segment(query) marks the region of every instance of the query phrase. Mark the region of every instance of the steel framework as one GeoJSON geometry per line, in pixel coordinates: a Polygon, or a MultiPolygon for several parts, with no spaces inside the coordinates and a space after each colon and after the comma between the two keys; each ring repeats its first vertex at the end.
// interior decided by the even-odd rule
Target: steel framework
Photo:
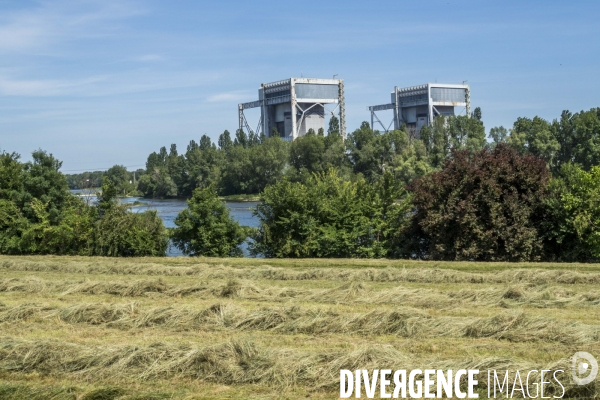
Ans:
{"type": "Polygon", "coordinates": [[[309,129],[324,128],[324,117],[326,112],[334,116],[337,110],[340,126],[340,133],[344,138],[346,134],[345,115],[344,84],[342,79],[291,78],[284,80],[261,84],[258,100],[239,104],[238,109],[239,128],[248,132],[257,134],[262,132],[271,137],[275,129],[284,140],[293,140],[306,134],[309,129]],[[252,108],[261,108],[261,115],[256,130],[252,129],[243,111],[252,108]],[[331,104],[336,105],[331,109],[327,107],[331,104]]]}
{"type": "Polygon", "coordinates": [[[465,84],[451,84],[429,83],[424,85],[402,88],[395,87],[391,95],[391,103],[367,107],[371,114],[371,128],[374,129],[376,123],[380,125],[384,132],[388,132],[391,126],[398,130],[404,124],[413,132],[418,135],[421,127],[425,125],[431,125],[435,117],[439,115],[447,116],[454,115],[454,107],[465,107],[466,115],[470,117],[470,86],[465,84]],[[378,116],[377,111],[393,110],[393,120],[386,126],[378,116]]]}

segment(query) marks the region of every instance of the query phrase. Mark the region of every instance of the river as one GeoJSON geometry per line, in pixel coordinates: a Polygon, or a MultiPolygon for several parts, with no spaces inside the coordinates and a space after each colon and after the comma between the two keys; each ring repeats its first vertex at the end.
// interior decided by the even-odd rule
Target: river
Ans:
{"type": "MultiPolygon", "coordinates": [[[[187,200],[175,199],[148,199],[140,197],[128,197],[126,198],[120,198],[119,201],[124,204],[131,204],[133,212],[141,212],[149,210],[156,210],[166,227],[171,228],[175,227],[174,221],[180,211],[187,207],[187,200]],[[137,201],[139,205],[134,205],[137,201]]],[[[253,210],[258,203],[256,202],[235,202],[227,201],[226,204],[230,212],[231,216],[243,226],[258,227],[258,220],[253,214],[253,210]]],[[[171,245],[167,251],[167,256],[174,257],[184,255],[181,251],[171,245]]],[[[242,246],[245,258],[250,256],[246,242],[242,246]]],[[[81,190],[72,190],[74,194],[81,195],[81,190]]],[[[96,196],[90,196],[90,202],[95,202],[96,196]]]]}

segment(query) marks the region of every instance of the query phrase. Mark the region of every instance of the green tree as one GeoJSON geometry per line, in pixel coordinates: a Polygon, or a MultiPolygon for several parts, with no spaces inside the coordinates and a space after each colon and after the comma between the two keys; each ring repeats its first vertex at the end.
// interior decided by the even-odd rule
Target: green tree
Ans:
{"type": "Polygon", "coordinates": [[[23,231],[27,229],[30,224],[28,220],[23,215],[21,211],[14,202],[6,199],[0,199],[0,254],[21,254],[21,239],[23,231]]]}
{"type": "Polygon", "coordinates": [[[20,155],[16,153],[10,153],[2,152],[0,155],[0,199],[4,199],[15,200],[19,198],[20,194],[23,190],[23,173],[22,175],[23,166],[19,161],[20,155]]]}
{"type": "Polygon", "coordinates": [[[98,207],[101,214],[113,208],[116,203],[117,191],[116,187],[112,181],[108,176],[104,176],[102,180],[102,184],[101,191],[97,193],[98,203],[98,207]]]}
{"type": "Polygon", "coordinates": [[[507,129],[502,126],[498,126],[500,127],[495,127],[491,128],[488,137],[492,139],[492,143],[491,147],[493,147],[499,144],[500,143],[507,143],[508,133],[507,129]]]}
{"type": "Polygon", "coordinates": [[[370,184],[366,180],[346,181],[338,176],[337,171],[331,170],[326,173],[315,174],[305,182],[292,182],[286,179],[266,188],[262,195],[256,213],[260,221],[260,227],[251,246],[251,252],[269,257],[381,257],[394,254],[398,236],[401,231],[411,202],[401,200],[402,188],[391,174],[387,174],[375,184],[370,184]]]}
{"type": "Polygon", "coordinates": [[[60,221],[54,224],[49,221],[49,205],[36,198],[30,204],[36,215],[36,222],[23,226],[20,233],[19,248],[19,254],[43,254],[66,255],[93,255],[93,242],[94,222],[98,215],[95,207],[89,207],[80,199],[71,196],[68,200],[60,221]]]}
{"type": "Polygon", "coordinates": [[[329,121],[328,130],[327,132],[328,136],[336,135],[340,136],[340,130],[339,119],[334,115],[332,115],[329,121]]]}
{"type": "Polygon", "coordinates": [[[94,211],[69,192],[65,177],[59,171],[62,163],[46,152],[39,150],[32,153],[32,161],[22,164],[17,154],[1,153],[0,161],[0,252],[11,254],[74,254],[89,255],[89,239],[94,216],[94,211]]]}
{"type": "Polygon", "coordinates": [[[562,164],[573,162],[580,165],[584,170],[588,171],[594,166],[600,164],[600,108],[595,108],[587,111],[583,111],[573,114],[568,111],[563,111],[559,120],[553,121],[552,126],[553,137],[558,141],[560,146],[555,156],[553,165],[551,166],[554,172],[558,172],[562,164]]]}
{"type": "Polygon", "coordinates": [[[560,149],[560,144],[553,133],[550,123],[543,119],[536,116],[532,119],[526,118],[518,118],[514,124],[508,142],[522,153],[529,153],[541,158],[550,166],[554,164],[555,158],[560,149]]]}
{"type": "Polygon", "coordinates": [[[138,180],[138,188],[144,195],[144,197],[153,198],[164,198],[177,196],[177,186],[173,180],[164,169],[157,169],[152,172],[144,175],[138,180]]]}
{"type": "Polygon", "coordinates": [[[249,181],[246,190],[253,194],[262,192],[266,186],[274,184],[283,177],[288,161],[289,147],[291,143],[283,141],[280,137],[273,137],[264,140],[262,144],[249,149],[249,160],[251,168],[251,174],[249,174],[249,181]]]}
{"type": "Polygon", "coordinates": [[[188,208],[181,211],[175,219],[175,227],[171,235],[174,245],[187,255],[196,256],[223,257],[233,257],[243,255],[240,246],[246,238],[246,231],[230,216],[228,208],[219,198],[214,188],[211,186],[207,188],[194,190],[192,198],[188,202],[188,208]]]}
{"type": "Polygon", "coordinates": [[[119,195],[125,195],[129,193],[134,190],[134,185],[129,182],[133,179],[131,175],[124,166],[120,165],[115,165],[105,172],[105,176],[109,178],[113,183],[119,195]]]}
{"type": "Polygon", "coordinates": [[[227,129],[219,136],[218,143],[218,147],[224,151],[228,151],[231,146],[233,146],[233,142],[231,139],[230,133],[227,129]]]}
{"type": "Polygon", "coordinates": [[[248,137],[246,133],[241,129],[236,130],[236,137],[234,140],[234,146],[237,146],[248,147],[248,137]]]}
{"type": "Polygon", "coordinates": [[[379,152],[383,171],[391,172],[395,178],[399,180],[405,185],[409,183],[414,179],[425,175],[433,171],[428,159],[424,144],[420,139],[411,139],[406,131],[402,130],[396,130],[387,133],[380,136],[379,140],[381,149],[379,152]]]}
{"type": "Polygon", "coordinates": [[[483,124],[480,120],[466,116],[449,116],[451,117],[437,116],[431,126],[421,128],[420,134],[429,156],[431,165],[435,168],[440,168],[446,159],[450,156],[452,151],[459,151],[465,149],[471,152],[475,152],[480,150],[485,147],[486,143],[485,129],[483,124]]]}
{"type": "Polygon", "coordinates": [[[206,151],[214,148],[214,146],[210,138],[206,135],[202,135],[202,136],[199,143],[199,149],[202,151],[206,151]]]}
{"type": "Polygon", "coordinates": [[[354,172],[358,174],[362,174],[367,180],[372,181],[380,174],[382,167],[380,160],[377,153],[378,145],[376,142],[376,138],[380,133],[372,130],[368,122],[364,121],[358,129],[349,134],[346,140],[346,148],[348,149],[349,157],[353,167],[354,172]]]}
{"type": "Polygon", "coordinates": [[[292,142],[290,149],[290,164],[299,171],[303,170],[303,169],[311,173],[314,172],[323,172],[323,158],[325,150],[325,144],[324,137],[315,135],[314,130],[310,129],[307,135],[298,138],[292,142]]]}
{"type": "Polygon", "coordinates": [[[125,205],[116,205],[111,208],[94,224],[94,254],[99,256],[142,257],[152,257],[165,256],[168,245],[168,235],[161,219],[154,210],[137,213],[129,212],[125,205]]]}
{"type": "Polygon", "coordinates": [[[185,183],[177,185],[180,195],[187,196],[191,196],[194,188],[205,188],[211,185],[219,186],[224,165],[224,160],[228,153],[223,150],[219,150],[211,143],[209,138],[207,137],[196,150],[185,153],[185,161],[181,161],[183,166],[182,179],[185,183]]]}
{"type": "Polygon", "coordinates": [[[248,137],[248,147],[250,147],[257,146],[261,144],[261,140],[259,135],[253,132],[252,131],[248,137]]]}
{"type": "Polygon", "coordinates": [[[252,194],[254,189],[252,183],[253,173],[251,156],[252,150],[239,145],[234,145],[227,154],[227,160],[223,167],[220,183],[221,191],[223,195],[244,194],[252,194]]]}
{"type": "Polygon", "coordinates": [[[556,260],[571,262],[587,262],[600,260],[600,166],[593,166],[588,172],[576,164],[569,163],[561,165],[560,177],[554,179],[549,186],[552,195],[547,203],[549,207],[549,214],[546,220],[545,232],[548,239],[549,256],[556,260]]]}

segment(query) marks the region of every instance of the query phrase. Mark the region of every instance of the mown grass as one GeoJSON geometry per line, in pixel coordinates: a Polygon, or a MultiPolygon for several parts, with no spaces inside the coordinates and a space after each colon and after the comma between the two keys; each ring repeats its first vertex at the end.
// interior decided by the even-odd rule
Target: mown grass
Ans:
{"type": "MultiPolygon", "coordinates": [[[[378,369],[447,368],[511,369],[570,368],[570,356],[577,351],[600,352],[600,264],[431,263],[412,261],[368,260],[282,260],[183,258],[116,259],[73,257],[0,257],[0,398],[17,399],[291,398],[336,398],[339,393],[339,369],[378,369]]],[[[585,393],[569,384],[569,395],[599,396],[595,386],[588,387],[585,393]]]]}

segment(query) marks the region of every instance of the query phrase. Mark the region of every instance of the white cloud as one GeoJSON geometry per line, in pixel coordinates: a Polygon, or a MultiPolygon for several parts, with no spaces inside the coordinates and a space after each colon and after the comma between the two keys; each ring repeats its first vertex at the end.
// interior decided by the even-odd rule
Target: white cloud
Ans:
{"type": "Polygon", "coordinates": [[[101,82],[106,80],[106,77],[94,77],[86,79],[76,80],[14,80],[0,77],[0,93],[9,96],[53,96],[69,94],[79,91],[84,87],[101,82]]]}
{"type": "MultiPolygon", "coordinates": [[[[21,77],[13,73],[0,70],[0,95],[9,96],[38,97],[61,96],[89,97],[110,96],[129,93],[136,93],[161,90],[186,89],[204,87],[220,79],[223,71],[173,71],[166,72],[160,71],[132,70],[114,74],[98,75],[69,79],[30,79],[21,77]]],[[[214,101],[224,101],[234,99],[216,95],[214,101]]]]}
{"type": "Polygon", "coordinates": [[[207,102],[222,102],[241,101],[245,100],[248,101],[252,101],[251,95],[246,91],[237,91],[233,92],[226,92],[213,95],[207,98],[207,102]]]}
{"type": "Polygon", "coordinates": [[[21,52],[41,49],[48,50],[48,46],[64,40],[70,40],[92,36],[114,34],[113,27],[106,23],[142,14],[144,11],[127,1],[89,1],[78,3],[60,1],[46,2],[36,8],[30,8],[14,11],[3,11],[0,17],[0,51],[14,51],[21,52]]]}

